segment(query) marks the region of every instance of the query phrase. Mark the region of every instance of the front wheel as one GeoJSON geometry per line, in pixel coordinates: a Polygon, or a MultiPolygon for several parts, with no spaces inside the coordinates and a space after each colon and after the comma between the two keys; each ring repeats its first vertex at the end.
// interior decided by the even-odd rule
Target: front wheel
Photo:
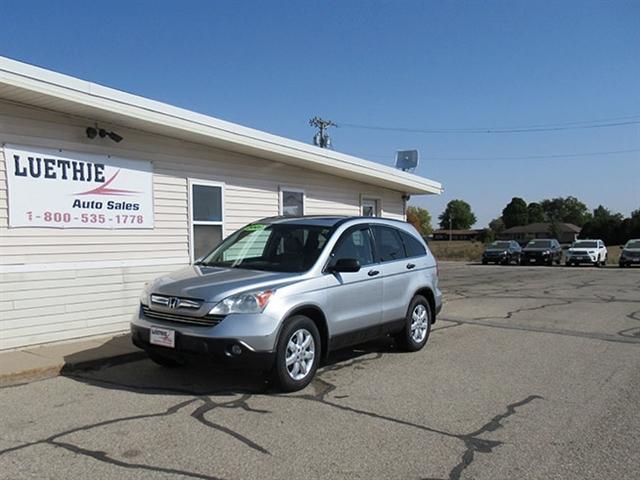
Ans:
{"type": "Polygon", "coordinates": [[[404,350],[414,352],[422,349],[428,340],[431,328],[433,318],[430,305],[426,298],[420,295],[416,295],[411,302],[406,316],[404,329],[400,332],[396,338],[400,347],[404,350]]]}
{"type": "Polygon", "coordinates": [[[320,335],[314,322],[306,316],[298,315],[291,318],[284,327],[279,337],[276,354],[276,363],[274,369],[275,380],[283,391],[290,392],[302,389],[310,383],[314,376],[318,366],[321,350],[320,335]]]}

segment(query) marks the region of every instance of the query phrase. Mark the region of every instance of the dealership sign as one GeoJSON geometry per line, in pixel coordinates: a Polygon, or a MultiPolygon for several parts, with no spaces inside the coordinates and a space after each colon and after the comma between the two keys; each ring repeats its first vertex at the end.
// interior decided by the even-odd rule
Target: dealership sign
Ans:
{"type": "Polygon", "coordinates": [[[9,145],[4,145],[8,189],[9,227],[97,228],[114,229],[153,228],[153,203],[152,166],[151,162],[125,159],[113,156],[9,145]]]}

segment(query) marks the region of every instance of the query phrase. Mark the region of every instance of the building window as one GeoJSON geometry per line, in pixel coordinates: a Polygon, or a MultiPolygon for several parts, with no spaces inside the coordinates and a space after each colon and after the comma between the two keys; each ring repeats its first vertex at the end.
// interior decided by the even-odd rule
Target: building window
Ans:
{"type": "Polygon", "coordinates": [[[305,192],[300,189],[285,187],[280,187],[280,214],[284,216],[300,216],[304,215],[305,192]]]}
{"type": "Polygon", "coordinates": [[[203,181],[189,180],[191,234],[190,243],[192,260],[197,259],[211,251],[223,238],[223,185],[218,183],[203,181]]]}
{"type": "Polygon", "coordinates": [[[380,203],[379,199],[362,197],[361,202],[361,212],[362,216],[372,217],[376,217],[380,216],[380,203]]]}

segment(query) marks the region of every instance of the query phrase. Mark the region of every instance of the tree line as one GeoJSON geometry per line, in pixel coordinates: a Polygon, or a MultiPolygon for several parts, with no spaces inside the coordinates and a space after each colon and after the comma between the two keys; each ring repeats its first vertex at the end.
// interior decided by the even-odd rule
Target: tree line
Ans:
{"type": "MultiPolygon", "coordinates": [[[[528,203],[523,198],[515,197],[503,208],[500,216],[490,222],[488,228],[482,229],[478,239],[482,241],[492,241],[496,235],[509,228],[537,223],[550,223],[551,236],[558,236],[558,224],[563,223],[570,223],[582,228],[579,238],[599,238],[609,245],[622,244],[632,238],[640,238],[640,208],[633,211],[627,218],[600,205],[591,212],[586,205],[574,196],[554,198],[528,203]]],[[[438,218],[440,229],[469,229],[476,221],[476,217],[468,203],[459,199],[450,201],[438,218]]],[[[413,224],[420,233],[425,237],[432,233],[431,216],[425,208],[410,206],[407,210],[407,221],[413,224]]]]}

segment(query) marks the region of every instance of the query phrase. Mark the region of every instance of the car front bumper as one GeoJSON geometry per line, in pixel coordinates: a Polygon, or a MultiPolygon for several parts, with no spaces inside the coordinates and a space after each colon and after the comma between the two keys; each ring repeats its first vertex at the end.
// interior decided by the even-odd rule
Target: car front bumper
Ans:
{"type": "Polygon", "coordinates": [[[256,352],[241,342],[234,339],[218,339],[193,336],[184,334],[178,330],[175,331],[175,348],[170,348],[151,344],[149,340],[151,330],[131,323],[131,335],[133,344],[143,350],[178,360],[200,362],[203,358],[212,363],[226,366],[259,370],[271,370],[275,359],[275,352],[256,352]],[[231,348],[236,345],[241,349],[233,353],[231,348]]]}
{"type": "Polygon", "coordinates": [[[640,264],[640,255],[636,256],[628,256],[622,257],[618,260],[620,264],[629,265],[635,265],[640,264]]]}
{"type": "Polygon", "coordinates": [[[505,254],[483,254],[483,258],[482,256],[483,261],[490,262],[502,263],[503,262],[507,259],[507,255],[505,254]]]}
{"type": "MultiPolygon", "coordinates": [[[[149,341],[149,330],[153,327],[158,327],[176,332],[176,351],[184,350],[189,352],[204,353],[212,352],[214,354],[220,350],[219,345],[226,346],[238,343],[243,349],[243,353],[248,352],[259,354],[269,354],[275,351],[278,332],[280,324],[279,320],[266,314],[233,314],[226,316],[218,325],[201,325],[156,319],[147,317],[141,307],[131,320],[131,331],[136,333],[138,343],[146,343],[151,348],[149,341]]],[[[160,347],[163,353],[174,349],[166,347],[160,347]]]]}
{"type": "Polygon", "coordinates": [[[521,258],[523,263],[544,263],[548,262],[553,257],[552,254],[545,255],[541,253],[524,253],[521,258]]]}
{"type": "Polygon", "coordinates": [[[576,264],[589,263],[591,264],[596,262],[597,261],[597,257],[586,254],[587,255],[573,255],[567,256],[566,261],[566,263],[576,264]]]}

